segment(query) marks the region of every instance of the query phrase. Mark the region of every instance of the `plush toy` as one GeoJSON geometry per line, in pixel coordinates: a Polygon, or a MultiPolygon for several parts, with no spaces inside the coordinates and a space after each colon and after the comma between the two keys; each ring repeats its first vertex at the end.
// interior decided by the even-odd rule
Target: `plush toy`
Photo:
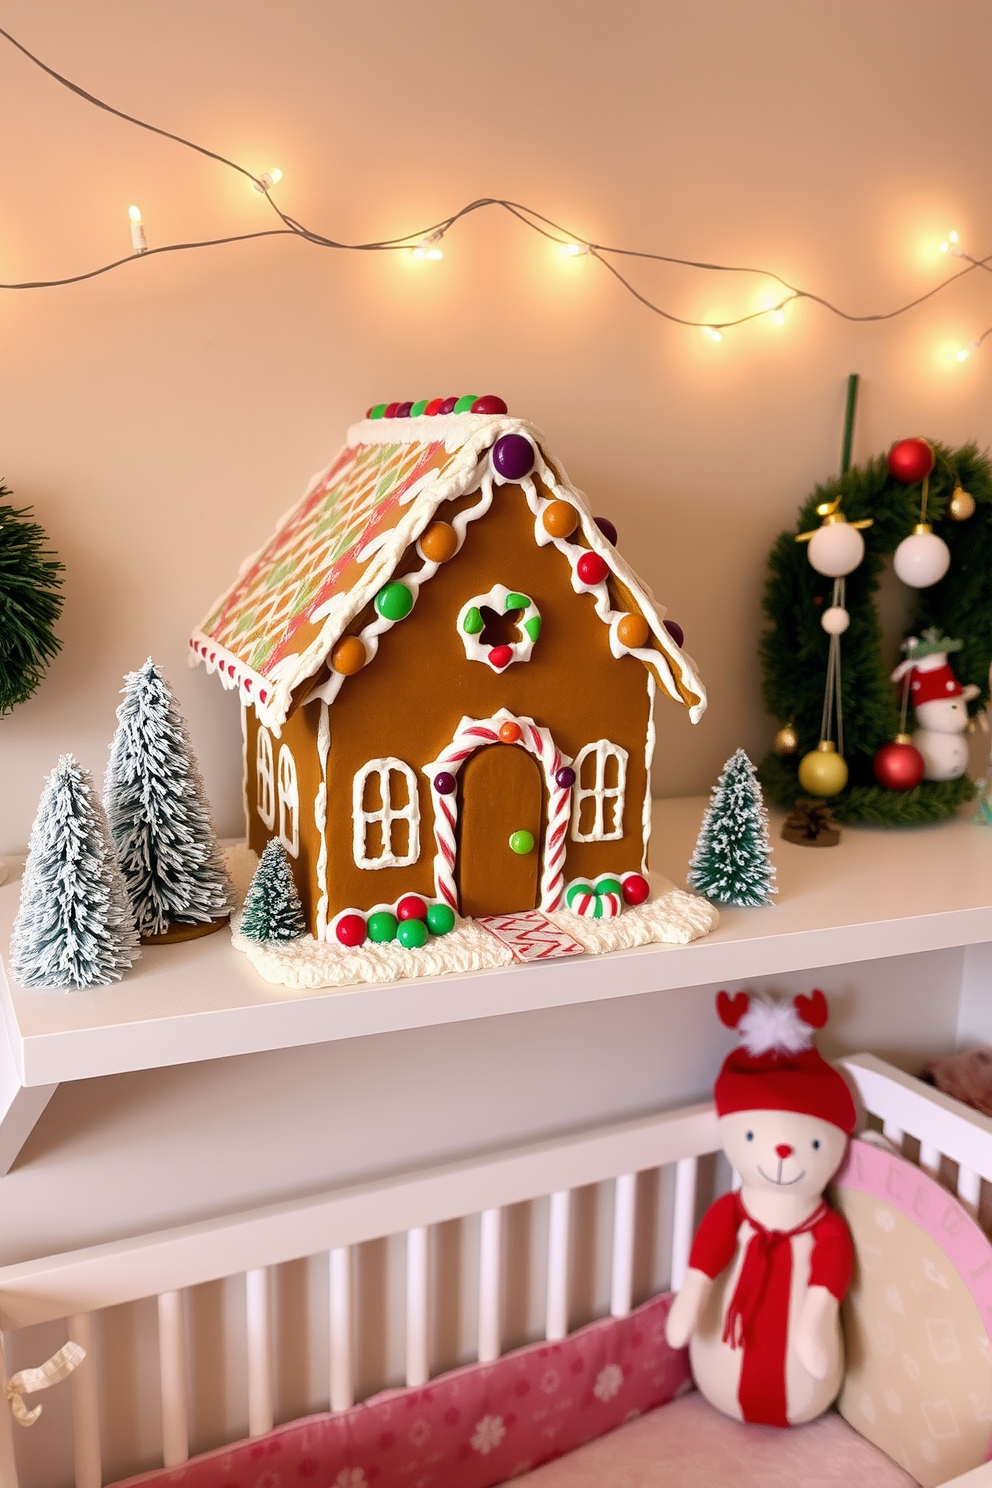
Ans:
{"type": "Polygon", "coordinates": [[[743,1044],[726,1058],[714,1088],[722,1147],[741,1180],[740,1192],[724,1194],[708,1210],[693,1241],[686,1278],[666,1321],[670,1346],[689,1346],[693,1375],[702,1394],[723,1413],[745,1421],[785,1427],[810,1420],[823,1413],[838,1395],[844,1369],[838,1311],[852,1273],[853,1250],[846,1224],[823,1200],[823,1190],[842,1163],[857,1114],[846,1082],[813,1047],[813,1032],[825,1024],[828,1006],[820,990],[787,1004],[720,992],[716,1004],[722,1023],[738,1030],[743,1044]]]}

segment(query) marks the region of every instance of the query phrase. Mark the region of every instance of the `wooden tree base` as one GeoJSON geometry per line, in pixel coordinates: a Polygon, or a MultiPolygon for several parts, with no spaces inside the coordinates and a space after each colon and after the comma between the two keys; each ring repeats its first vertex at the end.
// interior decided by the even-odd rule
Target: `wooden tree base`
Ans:
{"type": "Polygon", "coordinates": [[[200,938],[218,931],[229,924],[229,914],[206,922],[189,923],[177,922],[170,925],[166,931],[160,934],[142,934],[139,941],[143,945],[162,945],[182,942],[200,938]]]}

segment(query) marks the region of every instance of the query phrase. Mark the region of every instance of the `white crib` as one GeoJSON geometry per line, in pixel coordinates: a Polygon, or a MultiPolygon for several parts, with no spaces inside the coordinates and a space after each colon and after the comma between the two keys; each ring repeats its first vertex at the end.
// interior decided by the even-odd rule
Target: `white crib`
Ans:
{"type": "MultiPolygon", "coordinates": [[[[706,1103],[312,1197],[0,1269],[0,1326],[7,1331],[65,1318],[68,1337],[91,1350],[94,1312],[124,1303],[157,1297],[163,1465],[186,1462],[189,1454],[184,1288],[243,1274],[247,1309],[247,1417],[250,1436],[265,1434],[275,1423],[270,1269],[301,1258],[327,1254],[330,1307],[326,1397],[333,1412],[354,1404],[353,1256],[356,1246],[387,1236],[406,1233],[406,1382],[415,1387],[430,1379],[429,1227],[479,1214],[478,1359],[486,1362],[500,1356],[505,1263],[503,1212],[507,1207],[550,1195],[544,1333],[553,1341],[569,1332],[570,1210],[575,1189],[613,1180],[610,1312],[618,1318],[632,1310],[638,1174],[672,1166],[671,1288],[683,1280],[696,1219],[700,1160],[719,1150],[714,1109],[706,1103]]],[[[992,1123],[868,1054],[844,1061],[866,1107],[892,1141],[924,1168],[945,1183],[951,1175],[961,1202],[977,1217],[984,1183],[992,1183],[992,1123]]],[[[103,1488],[97,1370],[84,1366],[70,1378],[76,1488],[103,1488]]],[[[0,1413],[0,1488],[33,1488],[17,1476],[12,1417],[3,1409],[0,1413]]],[[[963,1488],[992,1488],[991,1463],[954,1481],[963,1488]]],[[[714,1197],[710,1180],[698,1194],[700,1204],[714,1197]]]]}

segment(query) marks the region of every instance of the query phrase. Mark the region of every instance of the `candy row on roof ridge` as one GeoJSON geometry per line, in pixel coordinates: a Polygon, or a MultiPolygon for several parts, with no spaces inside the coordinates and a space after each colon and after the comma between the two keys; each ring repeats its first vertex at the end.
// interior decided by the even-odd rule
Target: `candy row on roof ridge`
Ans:
{"type": "Polygon", "coordinates": [[[508,411],[506,401],[495,395],[478,396],[474,393],[457,397],[426,399],[410,402],[379,403],[366,410],[366,418],[370,419],[419,417],[466,413],[486,415],[505,415],[508,411]]]}

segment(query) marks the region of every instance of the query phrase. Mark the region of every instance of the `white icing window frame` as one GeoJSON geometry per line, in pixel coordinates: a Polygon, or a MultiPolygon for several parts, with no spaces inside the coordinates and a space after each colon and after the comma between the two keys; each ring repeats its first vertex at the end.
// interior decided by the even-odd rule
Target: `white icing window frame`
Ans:
{"type": "Polygon", "coordinates": [[[420,853],[420,821],[419,788],[413,769],[403,761],[393,756],[369,761],[355,774],[353,784],[353,858],[357,867],[369,870],[410,866],[418,861],[420,853]],[[389,776],[395,772],[402,776],[407,785],[408,803],[398,808],[393,807],[389,776]],[[392,851],[393,822],[406,821],[408,825],[408,845],[406,854],[398,855],[392,851]],[[383,852],[376,858],[368,857],[366,851],[368,828],[375,823],[381,824],[383,852]],[[378,775],[381,806],[375,810],[365,810],[364,799],[366,784],[373,774],[378,775]]]}
{"type": "Polygon", "coordinates": [[[628,752],[622,747],[604,738],[583,747],[576,758],[574,766],[576,778],[573,790],[573,806],[571,838],[574,842],[596,842],[621,840],[623,836],[623,822],[628,752]],[[591,829],[585,832],[581,830],[582,802],[591,797],[594,801],[594,817],[591,829]],[[595,774],[592,786],[582,786],[582,767],[591,756],[595,757],[595,774]],[[612,786],[606,786],[606,767],[610,757],[617,760],[617,784],[612,786]],[[608,832],[605,828],[606,802],[613,802],[613,827],[608,832]]]}
{"type": "Polygon", "coordinates": [[[282,744],[279,751],[277,773],[279,826],[278,836],[287,851],[295,858],[299,856],[299,796],[297,770],[294,756],[286,744],[282,744]]]}
{"type": "Polygon", "coordinates": [[[276,808],[275,775],[271,734],[265,726],[259,725],[256,741],[256,808],[258,816],[266,828],[271,831],[274,827],[276,808]]]}

